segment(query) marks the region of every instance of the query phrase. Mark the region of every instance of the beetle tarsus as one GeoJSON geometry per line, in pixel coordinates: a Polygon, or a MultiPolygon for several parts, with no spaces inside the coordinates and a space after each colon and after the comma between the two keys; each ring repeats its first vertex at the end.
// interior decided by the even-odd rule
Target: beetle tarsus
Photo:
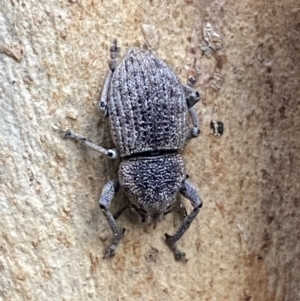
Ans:
{"type": "Polygon", "coordinates": [[[166,241],[166,243],[173,253],[176,261],[180,261],[187,262],[187,259],[185,257],[186,254],[178,249],[177,245],[176,244],[176,240],[177,242],[176,236],[174,239],[174,236],[170,236],[169,234],[165,233],[166,241]]]}

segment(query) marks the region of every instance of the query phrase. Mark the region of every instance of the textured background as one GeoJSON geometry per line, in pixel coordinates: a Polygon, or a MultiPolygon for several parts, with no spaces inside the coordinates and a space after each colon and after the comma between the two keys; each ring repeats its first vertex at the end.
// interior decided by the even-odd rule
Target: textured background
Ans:
{"type": "MultiPolygon", "coordinates": [[[[169,300],[300,301],[300,196],[299,192],[300,174],[299,141],[300,119],[300,5],[298,0],[277,1],[191,0],[150,1],[84,0],[73,1],[61,0],[1,0],[0,13],[0,229],[0,299],[5,301],[34,300],[169,300]],[[198,187],[205,204],[197,218],[179,244],[190,260],[185,264],[175,262],[163,240],[163,232],[173,233],[181,220],[176,214],[170,215],[154,229],[137,223],[130,214],[124,214],[118,222],[127,232],[114,259],[102,260],[102,252],[111,239],[110,230],[98,207],[98,197],[104,182],[116,176],[118,163],[108,160],[69,141],[62,140],[59,130],[70,128],[89,137],[98,144],[111,147],[106,121],[95,108],[107,66],[108,51],[112,38],[118,38],[123,54],[128,47],[148,43],[157,55],[170,64],[184,83],[196,57],[196,68],[200,75],[197,86],[203,97],[196,107],[202,123],[202,135],[188,144],[184,154],[190,178],[198,187]],[[210,128],[211,120],[225,122],[224,136],[215,137],[210,128]]],[[[113,208],[118,208],[125,197],[120,193],[113,208]]]]}

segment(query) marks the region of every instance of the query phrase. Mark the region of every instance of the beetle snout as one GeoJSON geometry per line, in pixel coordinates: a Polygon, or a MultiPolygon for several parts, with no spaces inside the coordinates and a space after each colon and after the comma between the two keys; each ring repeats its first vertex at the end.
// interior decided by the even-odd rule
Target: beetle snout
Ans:
{"type": "Polygon", "coordinates": [[[163,214],[159,213],[161,212],[157,212],[152,214],[151,215],[152,222],[158,222],[162,220],[163,218],[163,214]]]}

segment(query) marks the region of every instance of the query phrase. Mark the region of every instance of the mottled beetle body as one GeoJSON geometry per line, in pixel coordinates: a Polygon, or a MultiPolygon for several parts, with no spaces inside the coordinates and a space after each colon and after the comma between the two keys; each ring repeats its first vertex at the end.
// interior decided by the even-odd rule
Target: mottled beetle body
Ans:
{"type": "Polygon", "coordinates": [[[119,169],[118,179],[108,182],[103,188],[99,202],[101,208],[114,235],[113,242],[106,251],[105,256],[114,256],[116,248],[123,236],[123,230],[119,229],[116,223],[116,219],[125,209],[129,208],[138,215],[141,222],[154,222],[162,220],[165,215],[175,209],[176,196],[178,192],[190,200],[194,210],[184,218],[182,225],[172,237],[165,233],[167,243],[174,253],[176,260],[183,258],[185,254],[177,249],[176,244],[188,228],[202,206],[202,202],[195,188],[186,178],[184,162],[179,152],[188,139],[198,136],[199,132],[199,124],[198,119],[192,107],[199,99],[199,94],[187,86],[182,85],[173,71],[161,60],[154,55],[150,51],[137,48],[131,48],[117,67],[116,59],[119,49],[115,41],[111,49],[111,60],[110,67],[103,86],[101,99],[99,104],[100,108],[109,119],[110,131],[116,149],[106,149],[96,145],[83,136],[74,133],[69,130],[65,131],[65,137],[80,141],[89,147],[112,158],[120,157],[121,161],[119,169]],[[130,205],[122,209],[113,216],[109,210],[112,199],[121,186],[130,201],[130,205]],[[188,121],[190,115],[194,127],[189,128],[188,121]]]}
{"type": "Polygon", "coordinates": [[[119,179],[120,183],[131,202],[133,210],[137,212],[142,222],[151,222],[160,221],[176,200],[176,195],[180,189],[186,177],[184,165],[181,155],[177,154],[166,154],[168,155],[157,156],[137,157],[121,162],[119,172],[119,179]]]}
{"type": "Polygon", "coordinates": [[[113,141],[121,156],[122,157],[149,151],[166,150],[178,150],[183,148],[188,130],[188,108],[186,102],[184,90],[179,80],[172,70],[162,61],[153,55],[151,52],[137,48],[131,48],[113,74],[110,84],[107,103],[108,107],[108,116],[110,125],[110,129],[113,141]]]}

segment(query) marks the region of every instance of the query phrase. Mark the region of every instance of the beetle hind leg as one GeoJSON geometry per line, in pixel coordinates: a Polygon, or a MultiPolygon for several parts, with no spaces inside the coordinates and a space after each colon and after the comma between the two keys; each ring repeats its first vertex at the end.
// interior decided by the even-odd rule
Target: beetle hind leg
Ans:
{"type": "Polygon", "coordinates": [[[187,85],[182,85],[183,87],[188,108],[192,108],[200,99],[201,97],[198,91],[195,90],[187,85]]]}
{"type": "Polygon", "coordinates": [[[120,51],[120,47],[117,46],[117,41],[116,38],[110,48],[110,54],[109,69],[105,77],[104,83],[102,88],[100,100],[98,106],[105,116],[108,116],[108,109],[107,105],[109,89],[112,76],[117,66],[117,61],[118,55],[120,51]]]}
{"type": "Polygon", "coordinates": [[[117,46],[117,42],[116,38],[113,42],[113,43],[110,48],[110,60],[109,67],[112,72],[114,72],[116,68],[118,55],[120,51],[120,47],[117,46]]]}
{"type": "Polygon", "coordinates": [[[189,129],[187,134],[186,139],[187,140],[197,137],[200,133],[200,122],[195,109],[194,106],[200,99],[200,94],[196,91],[187,85],[182,85],[185,94],[186,102],[191,120],[192,120],[193,127],[189,129]]]}
{"type": "Polygon", "coordinates": [[[197,137],[200,133],[200,122],[194,107],[190,107],[192,108],[189,108],[189,114],[191,118],[193,126],[193,127],[188,129],[187,137],[185,138],[188,140],[197,137]]]}

